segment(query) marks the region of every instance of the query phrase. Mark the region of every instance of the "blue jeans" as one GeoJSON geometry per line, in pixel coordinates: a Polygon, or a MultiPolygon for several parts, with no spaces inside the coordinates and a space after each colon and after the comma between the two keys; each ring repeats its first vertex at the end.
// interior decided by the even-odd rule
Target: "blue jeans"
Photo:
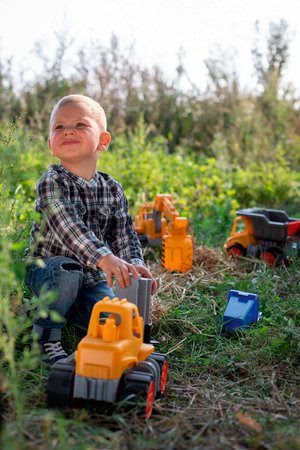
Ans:
{"type": "Polygon", "coordinates": [[[66,323],[76,325],[82,328],[87,329],[92,309],[95,303],[106,296],[114,298],[114,292],[105,281],[101,281],[96,285],[92,287],[87,287],[83,285],[83,267],[79,262],[64,256],[51,257],[43,258],[44,267],[41,267],[33,262],[27,267],[26,284],[34,295],[39,296],[42,291],[53,291],[57,298],[49,305],[49,310],[55,311],[62,317],[62,321],[58,322],[51,320],[50,315],[46,318],[39,318],[34,321],[33,332],[38,335],[39,341],[55,341],[61,339],[61,331],[66,323]]]}

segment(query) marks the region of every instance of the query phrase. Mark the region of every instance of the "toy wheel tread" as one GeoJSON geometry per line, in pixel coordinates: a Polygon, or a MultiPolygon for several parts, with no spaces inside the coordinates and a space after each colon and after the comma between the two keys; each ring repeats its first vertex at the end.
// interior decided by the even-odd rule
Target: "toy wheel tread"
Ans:
{"type": "Polygon", "coordinates": [[[157,362],[160,368],[160,373],[159,394],[163,395],[165,391],[168,377],[168,363],[166,355],[162,354],[163,353],[153,352],[148,358],[148,360],[153,360],[157,362]]]}
{"type": "Polygon", "coordinates": [[[72,402],[73,396],[74,377],[75,373],[75,368],[74,364],[58,362],[51,370],[48,377],[46,392],[47,394],[47,405],[50,407],[63,407],[70,406],[72,402]]]}
{"type": "Polygon", "coordinates": [[[146,418],[150,418],[152,414],[156,391],[155,386],[155,382],[152,374],[145,372],[141,371],[134,369],[136,370],[130,370],[124,373],[123,378],[121,381],[118,399],[122,401],[127,401],[131,405],[136,405],[141,401],[143,404],[139,410],[139,414],[140,414],[146,418]]]}
{"type": "Polygon", "coordinates": [[[227,253],[230,257],[235,258],[239,258],[245,256],[246,252],[245,248],[242,245],[238,244],[234,244],[234,245],[230,247],[227,249],[227,253]]]}
{"type": "Polygon", "coordinates": [[[275,250],[277,249],[266,249],[261,252],[260,258],[269,268],[273,268],[277,266],[281,263],[282,263],[284,259],[282,254],[278,251],[275,250]]]}
{"type": "Polygon", "coordinates": [[[138,238],[141,244],[148,244],[149,242],[148,236],[145,234],[142,234],[138,235],[138,238]]]}

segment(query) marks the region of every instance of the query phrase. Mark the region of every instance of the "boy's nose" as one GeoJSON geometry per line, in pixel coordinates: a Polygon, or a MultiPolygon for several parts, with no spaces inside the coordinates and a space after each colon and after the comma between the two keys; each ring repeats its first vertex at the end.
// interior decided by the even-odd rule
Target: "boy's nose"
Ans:
{"type": "Polygon", "coordinates": [[[66,135],[70,134],[74,134],[74,127],[66,127],[64,131],[65,136],[66,135]]]}

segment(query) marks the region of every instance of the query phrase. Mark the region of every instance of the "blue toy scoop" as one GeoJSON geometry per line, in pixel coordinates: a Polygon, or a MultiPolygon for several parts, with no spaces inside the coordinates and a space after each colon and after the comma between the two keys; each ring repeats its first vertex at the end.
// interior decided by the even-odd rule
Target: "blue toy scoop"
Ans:
{"type": "Polygon", "coordinates": [[[253,323],[257,322],[260,316],[259,311],[259,298],[257,294],[246,292],[234,290],[230,290],[228,294],[228,301],[226,309],[224,313],[223,320],[223,329],[229,332],[233,332],[238,328],[247,328],[253,323]]]}

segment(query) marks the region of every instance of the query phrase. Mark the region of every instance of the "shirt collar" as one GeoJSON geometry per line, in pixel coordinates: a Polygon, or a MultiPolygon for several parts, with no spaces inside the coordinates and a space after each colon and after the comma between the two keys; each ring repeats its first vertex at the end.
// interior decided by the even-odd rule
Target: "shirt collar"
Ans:
{"type": "Polygon", "coordinates": [[[75,182],[79,185],[86,188],[87,186],[91,189],[96,189],[97,185],[98,177],[98,173],[96,172],[94,176],[89,180],[87,180],[81,177],[76,175],[61,165],[53,165],[54,169],[59,169],[60,171],[65,173],[75,182]]]}

